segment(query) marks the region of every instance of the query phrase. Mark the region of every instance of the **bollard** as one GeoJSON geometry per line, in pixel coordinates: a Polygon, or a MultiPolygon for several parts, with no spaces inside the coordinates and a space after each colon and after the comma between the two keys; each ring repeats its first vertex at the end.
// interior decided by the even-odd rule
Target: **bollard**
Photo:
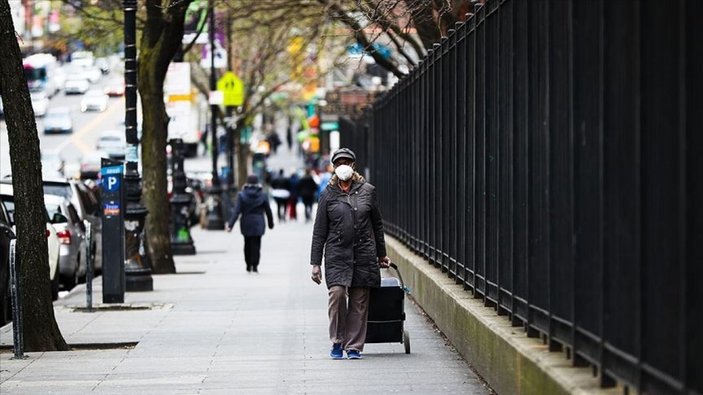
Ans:
{"type": "Polygon", "coordinates": [[[92,308],[93,292],[92,285],[94,269],[93,270],[94,262],[94,255],[92,226],[90,222],[84,219],[84,223],[86,231],[86,250],[85,255],[87,260],[86,263],[86,307],[88,312],[93,312],[92,308]]]}
{"type": "Polygon", "coordinates": [[[21,295],[20,290],[18,271],[16,260],[16,240],[14,239],[10,241],[10,266],[11,288],[12,309],[13,319],[13,341],[14,357],[11,359],[25,359],[26,357],[23,352],[24,346],[23,340],[22,313],[21,295]]]}

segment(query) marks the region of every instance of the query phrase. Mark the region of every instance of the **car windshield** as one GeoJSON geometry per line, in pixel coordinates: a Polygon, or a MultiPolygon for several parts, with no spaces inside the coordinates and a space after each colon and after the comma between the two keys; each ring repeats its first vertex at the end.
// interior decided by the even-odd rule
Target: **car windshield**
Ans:
{"type": "Polygon", "coordinates": [[[59,184],[44,184],[43,187],[44,194],[60,196],[69,199],[71,198],[72,193],[70,186],[67,184],[63,185],[59,184]]]}
{"type": "Polygon", "coordinates": [[[60,205],[59,204],[51,203],[45,203],[45,205],[49,218],[54,218],[55,214],[57,213],[62,214],[60,205]]]}

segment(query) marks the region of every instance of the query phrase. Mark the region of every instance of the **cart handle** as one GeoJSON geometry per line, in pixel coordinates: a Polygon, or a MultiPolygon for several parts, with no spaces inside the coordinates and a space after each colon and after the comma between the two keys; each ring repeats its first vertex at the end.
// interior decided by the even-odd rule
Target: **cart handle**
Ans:
{"type": "Polygon", "coordinates": [[[406,293],[410,294],[410,289],[405,286],[403,281],[402,276],[396,264],[392,262],[390,262],[389,265],[389,267],[394,269],[401,283],[401,286],[406,293]]]}

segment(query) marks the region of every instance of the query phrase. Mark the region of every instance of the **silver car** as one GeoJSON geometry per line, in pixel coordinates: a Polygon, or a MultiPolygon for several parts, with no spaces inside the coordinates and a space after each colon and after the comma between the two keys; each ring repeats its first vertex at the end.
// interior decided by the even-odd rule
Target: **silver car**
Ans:
{"type": "MultiPolygon", "coordinates": [[[[94,268],[96,274],[102,271],[102,237],[101,233],[102,227],[99,204],[99,197],[96,192],[90,188],[84,183],[78,180],[44,180],[43,185],[44,194],[61,196],[69,200],[77,212],[80,220],[86,220],[91,223],[93,235],[92,248],[94,254],[93,259],[94,268]]],[[[83,278],[87,269],[87,260],[80,261],[82,265],[79,269],[79,277],[83,278]]]]}
{"type": "Polygon", "coordinates": [[[85,256],[86,248],[85,227],[73,205],[65,197],[54,195],[45,195],[44,198],[47,211],[52,224],[56,230],[59,241],[59,265],[60,283],[65,291],[73,288],[85,274],[85,256]]]}
{"type": "Polygon", "coordinates": [[[125,132],[120,130],[107,130],[102,132],[97,142],[96,147],[97,150],[106,152],[111,159],[124,159],[127,145],[125,132]]]}

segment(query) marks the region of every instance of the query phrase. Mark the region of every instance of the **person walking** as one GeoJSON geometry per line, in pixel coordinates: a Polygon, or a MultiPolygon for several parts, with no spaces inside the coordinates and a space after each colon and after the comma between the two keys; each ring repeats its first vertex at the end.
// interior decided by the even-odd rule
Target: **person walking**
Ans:
{"type": "Polygon", "coordinates": [[[298,185],[298,192],[302,201],[304,205],[305,211],[305,217],[306,223],[310,221],[312,217],[312,208],[315,198],[317,191],[318,185],[313,177],[311,169],[307,168],[304,175],[301,179],[298,185]]]}
{"type": "Polygon", "coordinates": [[[280,222],[285,222],[286,216],[286,208],[288,200],[290,197],[290,183],[289,179],[285,177],[283,169],[280,169],[278,176],[271,181],[271,186],[272,190],[271,193],[277,206],[277,215],[280,222]]]}
{"type": "Polygon", "coordinates": [[[263,192],[262,188],[256,175],[249,175],[246,183],[237,197],[234,211],[227,224],[226,231],[231,232],[234,225],[241,214],[240,229],[244,239],[244,252],[247,272],[251,272],[258,273],[258,267],[260,259],[261,240],[265,230],[264,214],[267,220],[269,229],[273,229],[274,225],[272,212],[267,194],[263,192]]]}
{"type": "Polygon", "coordinates": [[[350,149],[341,148],[332,155],[332,162],[335,168],[335,174],[322,194],[318,206],[313,233],[311,251],[312,280],[319,285],[322,280],[321,262],[324,250],[325,280],[328,290],[329,337],[332,344],[330,355],[331,359],[343,359],[343,349],[349,359],[360,359],[364,347],[367,325],[370,287],[380,287],[380,268],[388,268],[391,262],[386,253],[382,217],[377,205],[375,188],[354,170],[356,156],[350,149]]]}
{"type": "Polygon", "coordinates": [[[299,197],[298,191],[300,178],[297,173],[297,170],[294,170],[289,178],[290,192],[290,196],[288,202],[288,208],[289,218],[294,221],[297,221],[297,205],[299,197]]]}

